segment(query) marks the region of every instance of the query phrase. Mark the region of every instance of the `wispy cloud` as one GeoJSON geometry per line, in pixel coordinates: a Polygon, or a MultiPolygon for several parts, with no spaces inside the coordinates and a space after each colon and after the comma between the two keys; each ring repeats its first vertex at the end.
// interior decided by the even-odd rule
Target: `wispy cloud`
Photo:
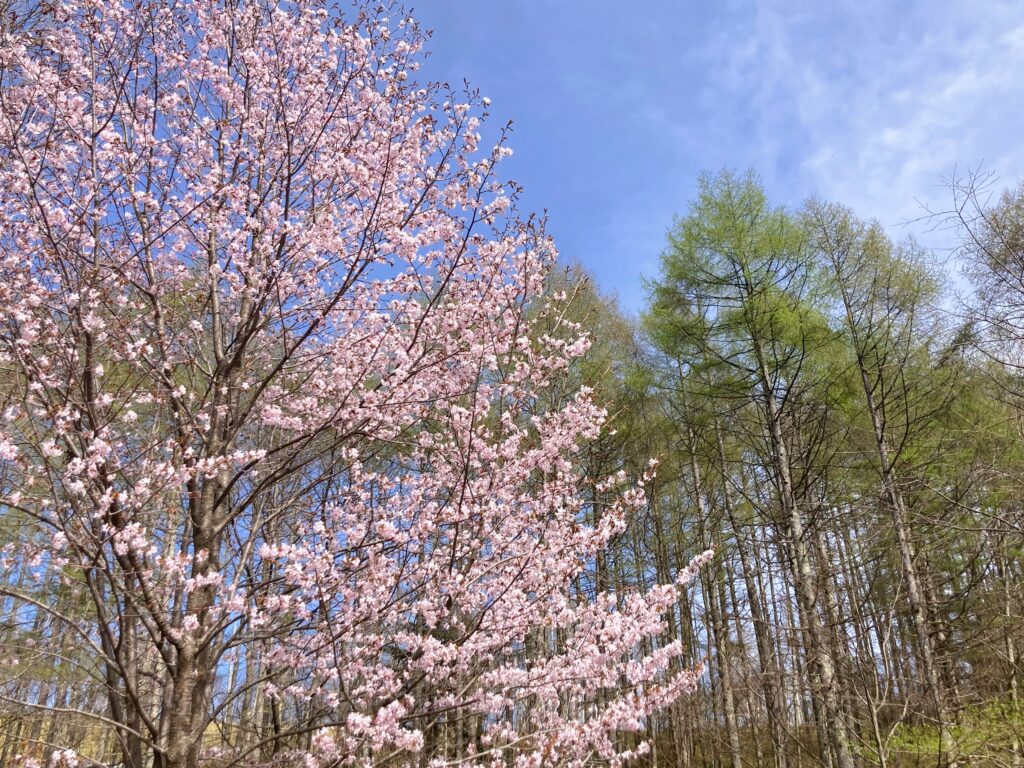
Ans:
{"type": "MultiPolygon", "coordinates": [[[[846,204],[893,227],[922,216],[923,206],[942,207],[949,195],[941,183],[955,168],[983,164],[1010,182],[1024,173],[1024,150],[1019,136],[1024,119],[1024,3],[975,2],[964,4],[921,2],[899,6],[888,2],[795,3],[764,0],[721,18],[705,49],[709,61],[719,64],[707,87],[710,94],[719,89],[748,96],[753,139],[767,158],[786,153],[801,187],[846,204]],[[746,21],[737,19],[745,9],[746,21]]],[[[927,238],[926,226],[910,227],[927,238]]]]}

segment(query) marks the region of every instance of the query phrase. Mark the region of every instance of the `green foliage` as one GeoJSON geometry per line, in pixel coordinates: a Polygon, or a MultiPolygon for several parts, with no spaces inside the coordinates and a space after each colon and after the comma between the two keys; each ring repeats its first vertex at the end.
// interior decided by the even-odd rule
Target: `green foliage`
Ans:
{"type": "Polygon", "coordinates": [[[815,378],[823,376],[841,349],[823,311],[823,281],[811,258],[808,228],[801,218],[770,204],[756,175],[724,171],[716,175],[703,175],[699,181],[699,193],[685,217],[677,219],[669,237],[668,249],[662,254],[660,277],[648,284],[651,300],[644,324],[654,345],[668,357],[684,361],[689,370],[716,369],[715,388],[734,388],[737,394],[762,379],[766,365],[785,375],[796,375],[798,366],[816,363],[807,356],[812,350],[820,353],[815,378]]]}
{"type": "MultiPolygon", "coordinates": [[[[1018,751],[1024,737],[1024,710],[1005,700],[988,704],[966,707],[961,711],[958,723],[951,728],[951,735],[958,757],[975,768],[995,768],[1012,764],[1015,747],[1018,751]]],[[[888,746],[890,766],[931,765],[939,751],[939,732],[933,723],[904,723],[896,726],[888,746]]],[[[872,753],[864,755],[873,761],[878,757],[872,753]]]]}

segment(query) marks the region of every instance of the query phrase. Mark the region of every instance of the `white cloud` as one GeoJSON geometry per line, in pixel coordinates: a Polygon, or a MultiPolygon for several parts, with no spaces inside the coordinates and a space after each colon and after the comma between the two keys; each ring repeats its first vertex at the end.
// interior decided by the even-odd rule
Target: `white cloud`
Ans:
{"type": "MultiPolygon", "coordinates": [[[[907,5],[868,1],[808,5],[763,0],[752,15],[738,8],[721,20],[705,51],[720,73],[709,84],[711,98],[722,90],[746,97],[755,127],[753,155],[770,158],[786,151],[796,165],[800,187],[851,206],[891,227],[923,215],[922,205],[940,208],[949,201],[942,181],[954,171],[983,163],[1010,184],[1024,174],[1024,152],[1019,138],[1024,119],[1024,3],[974,3],[959,5],[926,1],[907,5]]],[[[909,228],[928,241],[927,227],[919,223],[909,228]]]]}

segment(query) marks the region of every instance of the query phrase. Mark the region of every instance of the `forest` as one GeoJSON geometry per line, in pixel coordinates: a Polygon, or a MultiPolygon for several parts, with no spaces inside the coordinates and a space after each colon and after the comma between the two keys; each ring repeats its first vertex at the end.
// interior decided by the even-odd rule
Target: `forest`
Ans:
{"type": "Polygon", "coordinates": [[[911,240],[898,242],[842,205],[813,200],[794,212],[771,204],[754,174],[723,172],[702,177],[699,195],[673,225],[642,319],[633,322],[586,284],[579,305],[595,340],[578,373],[609,401],[617,431],[589,448],[594,466],[639,466],[646,455],[661,459],[647,506],[592,569],[593,588],[623,590],[658,582],[695,549],[716,549],[693,592],[681,598],[677,627],[691,662],[707,661],[701,688],[655,725],[668,765],[986,765],[1020,765],[1023,720],[1019,706],[1019,645],[1021,641],[1020,518],[1021,341],[1024,210],[1023,189],[994,190],[976,178],[950,186],[951,213],[940,218],[959,233],[958,263],[975,290],[969,303],[951,298],[947,268],[911,240]]]}
{"type": "Polygon", "coordinates": [[[708,170],[677,208],[640,312],[627,312],[579,266],[560,259],[540,217],[519,213],[519,187],[500,175],[510,135],[487,124],[489,100],[417,78],[429,36],[369,1],[339,10],[318,2],[74,2],[13,4],[0,38],[0,768],[242,768],[639,766],[692,768],[1024,767],[1024,709],[1019,692],[1024,619],[1024,187],[978,171],[948,181],[948,209],[927,215],[955,244],[952,255],[933,252],[836,201],[813,198],[796,207],[771,199],[756,171],[708,170]]]}

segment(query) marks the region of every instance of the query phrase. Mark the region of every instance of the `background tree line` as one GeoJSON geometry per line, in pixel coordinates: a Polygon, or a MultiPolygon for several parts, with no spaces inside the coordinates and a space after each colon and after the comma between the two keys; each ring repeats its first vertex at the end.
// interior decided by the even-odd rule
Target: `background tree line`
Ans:
{"type": "MultiPolygon", "coordinates": [[[[577,373],[612,403],[614,431],[590,451],[594,472],[622,466],[638,476],[651,454],[661,459],[648,505],[610,552],[592,563],[592,588],[623,592],[661,582],[697,549],[714,546],[716,555],[694,594],[682,597],[671,630],[687,647],[691,663],[708,662],[702,691],[646,725],[658,736],[653,764],[724,766],[1021,765],[1024,718],[1019,702],[1024,519],[1021,512],[1024,337],[1024,186],[995,195],[986,179],[974,177],[953,185],[954,213],[936,220],[958,232],[957,266],[972,282],[971,300],[954,299],[948,273],[914,241],[899,242],[841,205],[812,200],[796,211],[772,204],[755,174],[723,173],[701,177],[697,198],[674,223],[640,322],[634,322],[592,289],[576,307],[596,343],[577,373]]],[[[583,273],[572,269],[560,279],[575,285],[583,273]]]]}

